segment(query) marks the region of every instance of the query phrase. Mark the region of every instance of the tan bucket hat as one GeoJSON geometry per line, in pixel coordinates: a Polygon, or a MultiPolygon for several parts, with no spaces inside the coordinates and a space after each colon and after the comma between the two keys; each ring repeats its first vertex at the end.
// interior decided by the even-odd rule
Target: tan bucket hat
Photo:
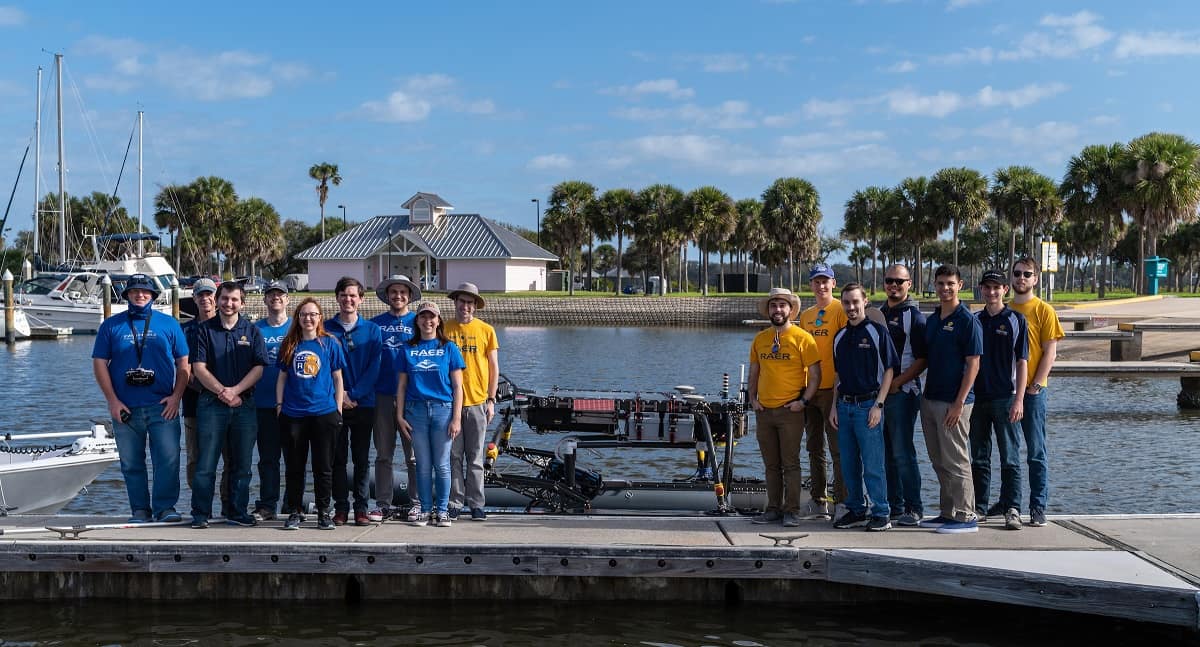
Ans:
{"type": "Polygon", "coordinates": [[[771,288],[768,296],[759,302],[759,313],[765,318],[770,318],[768,307],[770,301],[778,299],[788,301],[791,306],[791,319],[796,319],[799,315],[801,311],[799,298],[786,288],[771,288]]]}
{"type": "Polygon", "coordinates": [[[476,285],[469,282],[463,282],[454,290],[448,293],[448,298],[452,301],[456,300],[459,295],[467,294],[474,297],[476,304],[476,309],[481,310],[485,308],[485,301],[480,294],[476,285]]]}

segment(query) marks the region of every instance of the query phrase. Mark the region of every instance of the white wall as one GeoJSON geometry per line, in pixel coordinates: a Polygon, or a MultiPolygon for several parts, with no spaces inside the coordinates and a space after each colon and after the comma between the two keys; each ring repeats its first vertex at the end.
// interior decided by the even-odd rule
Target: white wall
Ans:
{"type": "Polygon", "coordinates": [[[442,262],[443,270],[439,277],[443,289],[452,290],[464,281],[473,283],[482,291],[506,291],[506,279],[505,262],[501,260],[448,260],[442,262]]]}
{"type": "Polygon", "coordinates": [[[527,291],[531,290],[542,291],[546,290],[546,261],[521,260],[515,260],[508,263],[506,276],[507,290],[514,291],[527,291]]]}

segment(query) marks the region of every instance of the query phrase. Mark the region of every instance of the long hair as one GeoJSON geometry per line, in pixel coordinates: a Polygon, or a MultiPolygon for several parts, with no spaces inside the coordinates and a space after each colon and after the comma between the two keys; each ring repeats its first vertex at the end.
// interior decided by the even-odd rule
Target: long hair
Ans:
{"type": "Polygon", "coordinates": [[[323,312],[318,301],[312,297],[307,297],[298,304],[294,310],[291,324],[287,333],[281,344],[280,355],[283,364],[289,364],[294,356],[295,350],[302,338],[302,332],[300,328],[300,309],[307,304],[313,304],[317,307],[318,313],[316,328],[316,335],[318,342],[323,344],[322,337],[332,337],[323,327],[323,312]]]}
{"type": "MultiPolygon", "coordinates": [[[[444,330],[444,322],[440,314],[438,314],[438,324],[436,328],[435,336],[438,341],[439,348],[443,346],[450,341],[444,330]]],[[[419,330],[416,330],[414,335],[407,341],[408,345],[413,346],[417,346],[422,340],[419,330]]],[[[416,325],[414,319],[414,326],[416,325]]]]}

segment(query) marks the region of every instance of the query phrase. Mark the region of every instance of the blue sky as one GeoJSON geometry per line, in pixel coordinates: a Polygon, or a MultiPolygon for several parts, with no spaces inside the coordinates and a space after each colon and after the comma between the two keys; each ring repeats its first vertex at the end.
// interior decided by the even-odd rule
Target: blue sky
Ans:
{"type": "MultiPolygon", "coordinates": [[[[339,217],[342,203],[354,221],[393,212],[416,190],[437,192],[463,211],[533,228],[534,204],[558,181],[583,178],[602,190],[667,182],[686,190],[713,184],[736,198],[757,197],[776,177],[804,176],[820,190],[824,233],[837,232],[846,199],[857,189],[964,164],[989,174],[1001,166],[1026,163],[1058,180],[1068,158],[1087,144],[1123,141],[1155,129],[1197,138],[1195,69],[1200,60],[1200,2],[1027,2],[991,0],[662,2],[289,3],[286,9],[274,3],[85,3],[45,1],[0,6],[0,184],[7,191],[33,132],[36,66],[44,66],[49,85],[55,50],[65,54],[68,191],[111,190],[138,108],[146,110],[145,207],[148,220],[158,186],[214,174],[231,180],[242,197],[258,196],[274,204],[283,217],[316,222],[319,210],[308,167],[323,160],[339,164],[345,183],[331,190],[326,215],[339,217]]],[[[43,119],[43,194],[56,186],[53,93],[47,91],[43,119]]],[[[29,229],[34,198],[29,167],[16,195],[10,226],[29,229]]],[[[119,194],[136,215],[136,175],[127,175],[119,194]]]]}

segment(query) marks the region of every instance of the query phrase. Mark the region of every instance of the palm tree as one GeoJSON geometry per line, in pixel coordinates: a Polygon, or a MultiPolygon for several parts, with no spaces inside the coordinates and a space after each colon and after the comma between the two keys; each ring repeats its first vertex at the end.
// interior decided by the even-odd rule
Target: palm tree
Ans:
{"type": "Polygon", "coordinates": [[[273,262],[281,258],[284,251],[283,231],[279,214],[270,203],[255,197],[239,202],[230,221],[230,237],[238,243],[235,248],[235,253],[231,254],[249,265],[245,274],[257,275],[257,265],[273,262]]]}
{"type": "MultiPolygon", "coordinates": [[[[576,259],[582,240],[589,232],[586,214],[591,204],[595,199],[595,187],[589,183],[577,180],[562,182],[552,188],[548,201],[548,206],[542,224],[551,223],[555,235],[566,252],[568,270],[577,267],[576,259]]],[[[570,294],[574,295],[574,281],[572,280],[568,289],[570,294]]]]}
{"type": "Polygon", "coordinates": [[[623,249],[623,236],[632,224],[636,205],[636,196],[633,191],[629,189],[620,188],[607,190],[592,204],[592,211],[597,212],[589,215],[589,221],[596,223],[602,221],[607,224],[616,235],[617,241],[615,256],[615,266],[617,270],[617,278],[615,288],[615,294],[621,294],[621,257],[623,249]]]}
{"type": "Polygon", "coordinates": [[[1098,290],[1098,297],[1104,299],[1109,275],[1109,254],[1113,247],[1113,240],[1123,226],[1122,205],[1125,188],[1122,179],[1122,169],[1126,167],[1127,147],[1121,143],[1114,143],[1108,146],[1100,145],[1087,146],[1077,155],[1070,158],[1060,189],[1060,194],[1067,216],[1076,222],[1099,221],[1102,240],[1100,248],[1102,267],[1098,290]]]}
{"type": "Polygon", "coordinates": [[[188,228],[187,221],[189,214],[193,212],[195,201],[191,185],[173,185],[163,186],[156,196],[154,202],[155,213],[154,217],[156,228],[170,231],[173,238],[174,266],[177,271],[182,273],[182,260],[183,234],[188,228]]]}
{"type": "Polygon", "coordinates": [[[732,245],[741,253],[743,262],[743,291],[751,292],[748,279],[751,256],[766,245],[767,237],[761,221],[762,203],[756,199],[749,198],[737,201],[735,205],[737,212],[737,223],[731,241],[732,245]]]}
{"type": "MultiPolygon", "coordinates": [[[[1140,230],[1138,268],[1143,270],[1145,261],[1145,239],[1150,239],[1150,254],[1156,254],[1158,236],[1171,232],[1179,223],[1195,221],[1197,206],[1200,202],[1200,169],[1196,166],[1200,158],[1200,150],[1194,142],[1180,135],[1154,132],[1139,137],[1130,142],[1125,176],[1130,189],[1127,196],[1127,209],[1140,230]]],[[[1141,292],[1145,287],[1144,272],[1139,271],[1141,292]]]]}
{"type": "Polygon", "coordinates": [[[963,167],[949,167],[939,171],[931,178],[930,185],[936,210],[934,214],[942,231],[949,225],[953,231],[954,264],[958,265],[958,235],[960,228],[977,226],[988,214],[988,180],[976,170],[963,167]]]}
{"type": "Polygon", "coordinates": [[[1059,188],[1052,179],[1026,166],[1010,166],[999,169],[993,174],[994,182],[988,198],[997,218],[1005,220],[1011,227],[1008,261],[1010,265],[1016,260],[1016,227],[1021,226],[1024,254],[1032,254],[1032,232],[1041,230],[1044,234],[1060,220],[1063,214],[1063,203],[1059,188]]]}
{"type": "Polygon", "coordinates": [[[877,288],[877,259],[879,255],[879,238],[887,222],[888,211],[896,207],[896,193],[888,187],[872,186],[855,192],[845,205],[845,224],[843,230],[849,238],[870,243],[870,256],[872,263],[871,293],[874,294],[877,288]]]}
{"type": "Polygon", "coordinates": [[[692,191],[686,197],[684,211],[692,214],[694,221],[694,236],[700,247],[702,261],[700,278],[702,295],[708,296],[709,268],[709,257],[711,252],[727,240],[733,233],[737,223],[737,211],[734,203],[728,194],[713,186],[705,186],[692,191]]]}
{"type": "Polygon", "coordinates": [[[197,178],[192,184],[192,193],[195,199],[195,229],[202,233],[204,254],[211,262],[213,254],[220,254],[229,250],[233,244],[227,225],[238,203],[238,197],[232,184],[227,180],[214,176],[197,178]]]}
{"type": "Polygon", "coordinates": [[[919,289],[923,286],[921,274],[922,268],[922,248],[924,244],[935,240],[942,229],[934,218],[935,208],[932,198],[930,184],[927,178],[920,176],[903,180],[897,189],[899,196],[899,205],[894,232],[899,231],[908,232],[903,238],[914,247],[914,264],[913,285],[919,289]]]}
{"type": "Polygon", "coordinates": [[[820,252],[818,226],[822,216],[819,204],[819,193],[810,181],[800,178],[779,178],[762,194],[763,208],[763,224],[767,233],[786,248],[789,267],[788,283],[790,289],[795,289],[795,265],[797,260],[808,262],[817,259],[820,252]]]}
{"type": "Polygon", "coordinates": [[[590,291],[596,288],[592,285],[594,261],[596,257],[593,247],[595,239],[609,241],[616,232],[618,225],[609,211],[599,208],[599,200],[593,199],[589,203],[585,211],[584,217],[588,227],[587,286],[590,291]]]}
{"type": "Polygon", "coordinates": [[[337,187],[342,181],[337,164],[324,162],[312,165],[309,170],[309,176],[318,182],[316,190],[319,199],[321,230],[321,241],[325,240],[325,225],[324,208],[327,200],[330,183],[337,187]]]}
{"type": "Polygon", "coordinates": [[[659,263],[660,295],[665,295],[667,291],[666,259],[668,251],[678,244],[680,235],[674,227],[678,221],[677,213],[682,207],[685,195],[676,187],[666,184],[656,184],[647,187],[638,192],[637,199],[639,215],[634,225],[634,233],[643,244],[653,241],[659,263]]]}

